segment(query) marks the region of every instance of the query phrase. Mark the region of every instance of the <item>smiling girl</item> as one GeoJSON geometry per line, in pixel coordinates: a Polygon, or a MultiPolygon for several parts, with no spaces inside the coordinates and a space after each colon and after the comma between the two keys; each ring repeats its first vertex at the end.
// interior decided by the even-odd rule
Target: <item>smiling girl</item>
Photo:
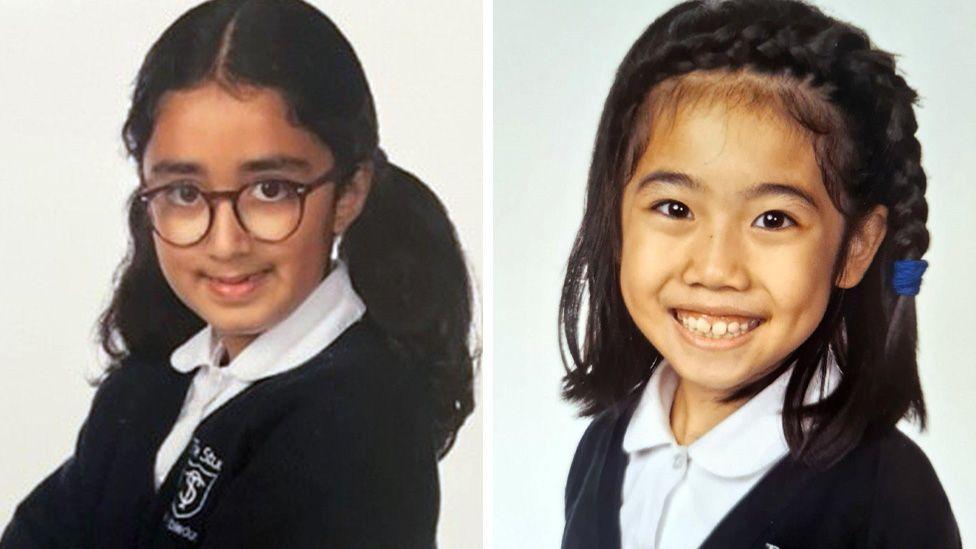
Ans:
{"type": "Polygon", "coordinates": [[[787,0],[730,0],[683,2],[650,25],[622,62],[603,111],[589,177],[586,210],[569,262],[559,316],[568,354],[564,393],[594,419],[579,445],[567,482],[564,548],[781,547],[959,547],[959,532],[942,487],[922,451],[894,426],[903,416],[914,417],[924,426],[925,410],[917,372],[915,302],[929,240],[925,186],[913,107],[917,95],[896,72],[893,56],[874,47],[862,30],[827,16],[808,4],[787,0]]]}
{"type": "Polygon", "coordinates": [[[471,317],[468,273],[454,230],[440,202],[422,182],[389,162],[378,145],[376,111],[363,71],[350,45],[330,20],[306,3],[295,0],[212,0],[189,11],[168,28],[150,50],[140,71],[123,136],[141,180],[129,203],[130,251],[120,270],[114,296],[100,323],[102,345],[114,362],[98,389],[73,456],[21,502],[0,543],[1,547],[433,547],[439,506],[437,460],[447,452],[472,405],[472,355],[468,345],[471,317]]]}

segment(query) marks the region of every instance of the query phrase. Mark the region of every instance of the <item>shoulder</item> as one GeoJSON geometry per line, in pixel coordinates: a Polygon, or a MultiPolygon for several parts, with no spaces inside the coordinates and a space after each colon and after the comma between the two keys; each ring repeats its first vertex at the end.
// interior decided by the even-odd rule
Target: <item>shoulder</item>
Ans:
{"type": "Polygon", "coordinates": [[[891,474],[890,468],[900,469],[905,468],[916,472],[920,480],[923,479],[927,482],[938,483],[934,469],[930,461],[918,444],[897,428],[891,428],[881,435],[873,438],[869,443],[874,445],[882,461],[881,466],[886,466],[887,472],[891,474]]]}
{"type": "Polygon", "coordinates": [[[892,426],[864,435],[858,444],[839,461],[824,468],[817,467],[786,458],[758,484],[748,510],[754,518],[768,516],[769,509],[776,509],[768,531],[776,545],[783,547],[812,546],[812,539],[817,547],[936,547],[950,549],[960,548],[959,531],[945,494],[930,461],[919,447],[901,431],[892,426]]]}
{"type": "Polygon", "coordinates": [[[615,434],[620,435],[619,431],[626,428],[642,393],[640,390],[636,390],[628,396],[603,410],[594,416],[580,439],[576,452],[576,457],[583,458],[605,452],[615,434]]]}
{"type": "Polygon", "coordinates": [[[921,448],[911,439],[896,427],[892,427],[880,433],[866,436],[860,445],[853,451],[849,459],[856,461],[870,462],[876,471],[872,483],[876,489],[892,491],[892,496],[904,491],[905,496],[933,497],[944,496],[941,484],[930,461],[921,448]]]}
{"type": "Polygon", "coordinates": [[[565,496],[567,504],[574,499],[589,475],[598,474],[605,457],[611,450],[615,434],[619,434],[619,429],[624,429],[629,421],[635,403],[640,393],[636,394],[604,410],[593,417],[583,434],[578,444],[571,464],[566,486],[565,496]]]}
{"type": "Polygon", "coordinates": [[[598,454],[605,452],[616,426],[621,419],[621,412],[618,407],[611,407],[595,415],[592,419],[578,442],[573,461],[573,469],[590,461],[598,454]]]}
{"type": "Polygon", "coordinates": [[[128,357],[110,367],[98,383],[86,417],[76,440],[74,458],[89,471],[107,472],[122,439],[129,436],[142,437],[151,423],[151,417],[159,408],[159,403],[161,395],[170,396],[173,392],[158,383],[160,379],[174,384],[179,382],[178,374],[172,368],[168,378],[159,361],[147,360],[128,357]]]}
{"type": "Polygon", "coordinates": [[[366,322],[360,321],[352,326],[326,350],[286,379],[280,389],[286,392],[291,403],[287,421],[278,428],[299,431],[302,450],[330,460],[345,461],[379,455],[385,451],[396,453],[418,453],[417,458],[426,460],[426,454],[434,455],[433,421],[426,380],[421,368],[402,357],[379,330],[366,322]]]}
{"type": "Polygon", "coordinates": [[[893,427],[880,434],[870,437],[863,443],[865,453],[872,455],[871,461],[876,463],[876,474],[873,480],[873,492],[868,536],[872,543],[882,546],[920,546],[961,547],[959,530],[943,487],[929,459],[917,444],[897,428],[893,427]]]}
{"type": "Polygon", "coordinates": [[[345,411],[352,409],[366,411],[371,409],[387,411],[395,407],[416,407],[420,401],[426,401],[425,379],[423,374],[422,365],[411,362],[393,348],[393,344],[380,330],[367,320],[360,320],[344,332],[336,341],[297,372],[296,383],[315,396],[309,403],[332,409],[339,405],[345,411]],[[329,395],[331,401],[319,397],[329,395]]]}
{"type": "Polygon", "coordinates": [[[109,408],[114,409],[125,409],[134,402],[145,401],[146,397],[156,393],[160,388],[159,382],[174,381],[180,375],[170,368],[164,359],[155,359],[132,356],[128,356],[109,367],[98,382],[93,404],[93,411],[109,408]]]}

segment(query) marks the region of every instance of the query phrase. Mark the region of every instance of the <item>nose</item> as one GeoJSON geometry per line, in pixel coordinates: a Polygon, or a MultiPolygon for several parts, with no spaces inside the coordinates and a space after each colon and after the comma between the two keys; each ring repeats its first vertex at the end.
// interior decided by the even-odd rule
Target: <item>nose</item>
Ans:
{"type": "Polygon", "coordinates": [[[213,217],[209,233],[205,240],[207,250],[211,257],[217,260],[228,260],[251,251],[252,241],[251,237],[241,225],[234,211],[230,200],[218,200],[213,209],[213,217]]]}
{"type": "Polygon", "coordinates": [[[712,290],[730,289],[741,291],[748,288],[749,281],[745,266],[747,260],[741,237],[736,228],[725,225],[714,224],[703,228],[689,244],[689,259],[683,274],[684,282],[689,285],[699,285],[712,290]]]}

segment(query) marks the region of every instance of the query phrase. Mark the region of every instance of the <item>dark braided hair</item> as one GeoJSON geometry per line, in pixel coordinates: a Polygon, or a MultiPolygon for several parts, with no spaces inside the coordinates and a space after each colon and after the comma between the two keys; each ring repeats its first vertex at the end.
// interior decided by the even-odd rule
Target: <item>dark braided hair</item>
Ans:
{"type": "Polygon", "coordinates": [[[605,411],[645,384],[662,357],[638,329],[626,310],[620,291],[620,199],[645,144],[649,96],[664,83],[696,75],[735,73],[786,83],[777,92],[789,115],[810,134],[828,193],[846,223],[832,278],[837,281],[853,231],[877,204],[888,207],[887,233],[862,281],[850,290],[834,286],[823,318],[815,331],[776,368],[727,396],[728,401],[754,396],[793,365],[783,410],[783,428],[793,456],[820,467],[835,463],[864,437],[891,427],[905,415],[914,418],[924,430],[926,413],[917,371],[915,299],[893,291],[891,267],[896,259],[920,259],[928,247],[926,182],[913,107],[918,95],[896,71],[894,55],[874,47],[863,30],[830,17],[809,4],[795,0],[696,0],[677,5],[651,24],[632,47],[618,69],[600,121],[588,181],[585,212],[568,263],[560,305],[561,348],[566,369],[563,396],[579,403],[585,416],[605,411]],[[823,381],[831,353],[843,374],[834,392],[816,404],[804,405],[804,396],[816,375],[823,381]],[[586,321],[581,340],[580,320],[586,321]],[[816,90],[813,99],[804,89],[816,90]]]}

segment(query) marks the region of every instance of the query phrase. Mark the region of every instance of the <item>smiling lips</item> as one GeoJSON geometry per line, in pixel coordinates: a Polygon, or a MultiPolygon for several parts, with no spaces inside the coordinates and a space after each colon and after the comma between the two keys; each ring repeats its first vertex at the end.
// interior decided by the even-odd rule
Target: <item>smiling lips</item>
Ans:
{"type": "Polygon", "coordinates": [[[734,340],[750,332],[764,322],[762,318],[726,315],[722,316],[714,316],[698,312],[679,309],[673,309],[672,316],[690,332],[699,337],[715,340],[734,340]]]}
{"type": "Polygon", "coordinates": [[[254,291],[263,281],[269,271],[263,270],[255,273],[230,276],[216,276],[204,275],[211,290],[219,296],[226,299],[240,299],[246,297],[254,291]]]}

